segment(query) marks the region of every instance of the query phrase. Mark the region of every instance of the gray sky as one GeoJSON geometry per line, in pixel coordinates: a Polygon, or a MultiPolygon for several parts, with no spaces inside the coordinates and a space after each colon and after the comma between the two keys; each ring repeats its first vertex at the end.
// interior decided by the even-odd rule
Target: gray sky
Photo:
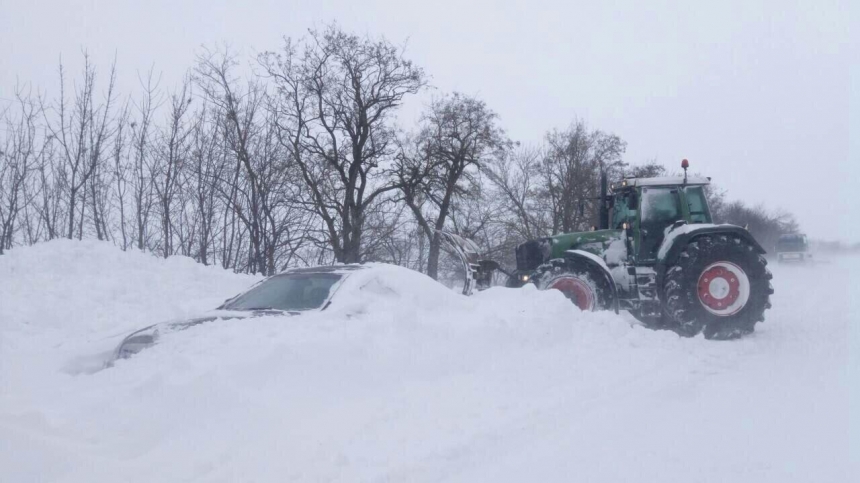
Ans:
{"type": "MultiPolygon", "coordinates": [[[[279,48],[283,36],[301,36],[307,28],[335,21],[350,30],[408,43],[408,56],[426,69],[439,92],[457,90],[480,96],[498,113],[511,138],[527,143],[538,143],[545,132],[580,118],[597,128],[616,133],[629,143],[625,160],[635,164],[654,158],[673,169],[686,157],[697,172],[710,176],[734,198],[792,211],[811,236],[860,241],[860,118],[860,41],[849,32],[850,16],[860,14],[859,2],[828,0],[679,2],[622,0],[614,2],[583,1],[535,2],[469,1],[173,0],[126,1],[122,0],[0,0],[0,98],[11,98],[17,79],[56,94],[58,56],[73,70],[79,66],[81,48],[86,47],[104,71],[116,52],[122,91],[127,94],[137,87],[137,73],[152,66],[163,73],[164,86],[174,85],[192,63],[199,46],[227,43],[247,54],[279,48]]],[[[417,104],[405,116],[417,113],[417,104]]]]}

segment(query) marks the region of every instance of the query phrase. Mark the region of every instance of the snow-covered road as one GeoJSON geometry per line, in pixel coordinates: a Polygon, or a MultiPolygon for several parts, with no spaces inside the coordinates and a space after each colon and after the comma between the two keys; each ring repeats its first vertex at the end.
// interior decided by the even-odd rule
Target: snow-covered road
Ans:
{"type": "Polygon", "coordinates": [[[774,306],[755,334],[737,342],[712,342],[643,329],[625,315],[581,313],[556,293],[496,288],[469,299],[441,289],[433,281],[409,278],[397,282],[428,300],[384,292],[372,302],[355,298],[340,308],[290,319],[258,319],[251,325],[222,321],[192,328],[108,370],[94,370],[127,331],[162,320],[189,316],[212,307],[256,280],[177,258],[165,260],[92,242],[58,241],[27,248],[17,248],[0,258],[0,482],[348,481],[845,482],[859,479],[860,440],[860,259],[837,260],[812,267],[774,267],[774,306]]]}

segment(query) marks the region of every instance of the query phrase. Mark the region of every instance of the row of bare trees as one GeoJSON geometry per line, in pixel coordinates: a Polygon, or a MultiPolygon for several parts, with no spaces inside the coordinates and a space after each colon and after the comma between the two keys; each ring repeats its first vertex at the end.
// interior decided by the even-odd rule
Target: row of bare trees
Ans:
{"type": "Polygon", "coordinates": [[[437,96],[427,104],[416,126],[398,126],[396,116],[405,100],[427,88],[428,76],[404,55],[403,49],[385,40],[354,35],[332,26],[298,39],[285,39],[282,49],[252,58],[253,75],[240,76],[242,61],[228,50],[204,50],[179,86],[166,90],[153,72],[141,77],[139,93],[125,98],[118,93],[114,65],[102,77],[85,53],[82,71],[72,82],[60,66],[58,96],[49,97],[21,87],[0,108],[0,254],[16,245],[60,238],[109,240],[123,249],[147,250],[164,257],[179,254],[239,271],[271,274],[290,266],[333,262],[388,261],[423,271],[436,278],[445,269],[437,229],[449,229],[478,240],[497,258],[510,257],[514,245],[526,239],[588,228],[596,222],[598,178],[603,170],[616,179],[625,174],[659,174],[663,168],[654,163],[631,168],[622,161],[626,144],[618,137],[576,121],[567,129],[550,131],[541,145],[527,148],[509,140],[496,114],[479,98],[458,93],[437,96]]]}

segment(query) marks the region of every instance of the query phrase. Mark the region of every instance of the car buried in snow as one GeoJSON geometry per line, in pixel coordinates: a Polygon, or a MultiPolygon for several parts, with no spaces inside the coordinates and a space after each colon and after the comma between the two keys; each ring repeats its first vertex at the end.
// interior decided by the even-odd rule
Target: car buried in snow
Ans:
{"type": "Polygon", "coordinates": [[[122,340],[107,363],[108,368],[119,359],[126,359],[155,344],[162,336],[202,324],[219,320],[237,320],[279,316],[297,316],[308,311],[322,311],[337,301],[339,293],[360,288],[360,284],[372,278],[375,272],[381,270],[378,264],[352,264],[292,269],[267,278],[259,282],[246,291],[227,300],[215,310],[190,319],[157,324],[135,331],[122,340]],[[355,273],[361,273],[365,276],[355,277],[355,273]]]}

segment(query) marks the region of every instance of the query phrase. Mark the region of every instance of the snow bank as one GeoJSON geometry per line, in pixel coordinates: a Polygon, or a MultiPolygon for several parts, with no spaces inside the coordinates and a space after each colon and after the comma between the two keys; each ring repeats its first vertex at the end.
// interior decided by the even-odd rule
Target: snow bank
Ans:
{"type": "Polygon", "coordinates": [[[0,481],[116,482],[241,481],[848,481],[848,395],[858,379],[849,377],[849,345],[857,349],[857,316],[824,289],[847,291],[848,269],[837,264],[810,271],[777,272],[775,308],[755,336],[731,343],[714,343],[643,329],[624,316],[580,312],[558,293],[496,287],[467,299],[416,273],[390,266],[385,277],[369,281],[364,295],[344,298],[325,312],[296,317],[214,322],[185,330],[111,369],[95,371],[95,361],[129,330],[158,321],[192,315],[215,306],[256,280],[178,258],[163,260],[97,243],[56,242],[14,250],[0,258],[0,481]]]}
{"type": "MultiPolygon", "coordinates": [[[[0,258],[0,326],[6,342],[16,340],[23,344],[42,344],[45,336],[57,341],[59,352],[69,348],[71,353],[85,357],[95,352],[109,350],[130,330],[168,319],[182,318],[219,305],[223,300],[254,283],[259,277],[240,275],[218,268],[201,265],[186,257],[159,258],[136,251],[123,252],[109,243],[93,241],[56,240],[51,242],[28,247],[17,248],[0,258]]],[[[74,360],[70,361],[69,370],[76,371],[74,360]]]]}

